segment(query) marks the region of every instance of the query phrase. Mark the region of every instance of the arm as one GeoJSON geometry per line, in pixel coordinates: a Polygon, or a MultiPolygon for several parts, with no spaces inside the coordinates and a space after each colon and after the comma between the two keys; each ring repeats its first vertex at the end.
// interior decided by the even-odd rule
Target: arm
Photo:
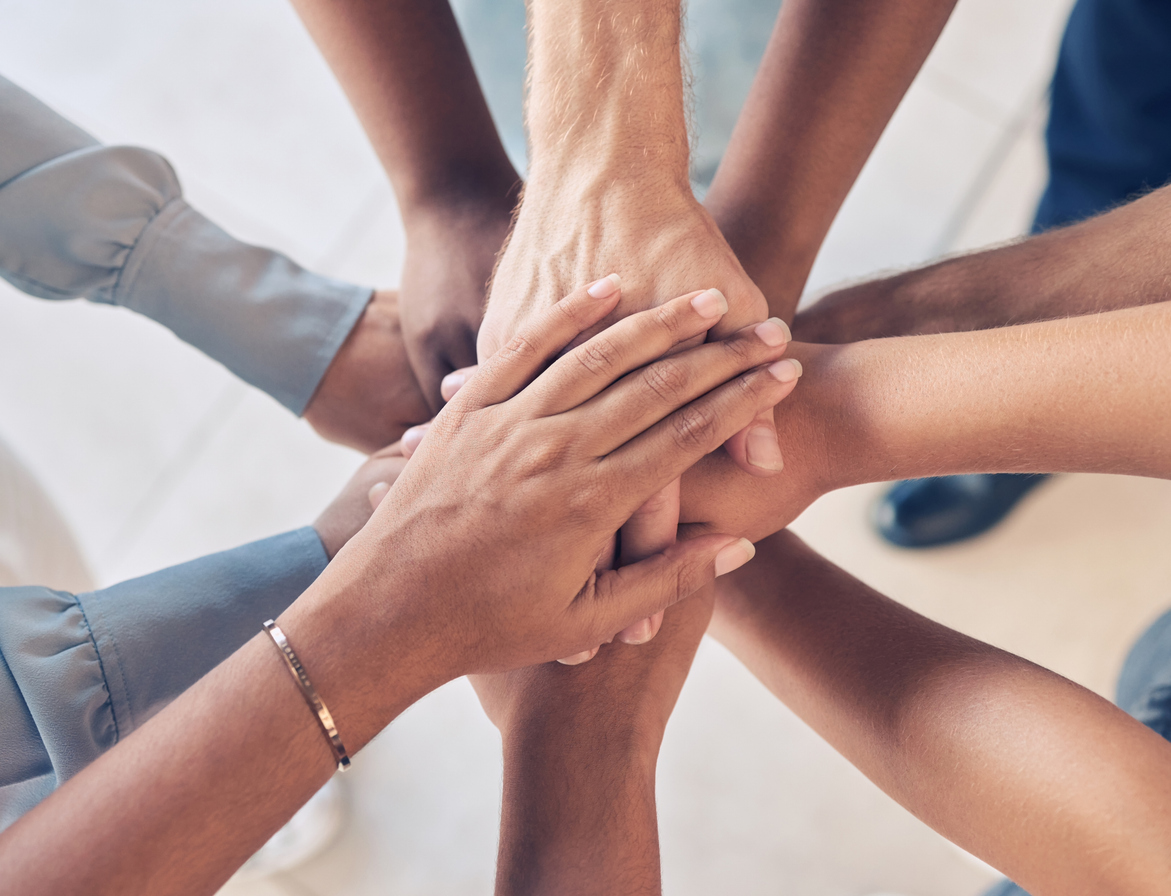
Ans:
{"type": "Polygon", "coordinates": [[[394,186],[408,240],[402,287],[402,316],[408,354],[433,411],[440,407],[439,383],[445,374],[475,362],[475,339],[482,318],[488,280],[511,221],[521,182],[501,144],[447,0],[293,0],[297,10],[345,90],[394,186]]]}
{"type": "MultiPolygon", "coordinates": [[[[478,340],[479,358],[489,357],[532,315],[554,303],[571,289],[616,271],[622,282],[622,300],[610,320],[657,305],[691,288],[714,288],[722,291],[730,310],[712,335],[718,338],[767,317],[767,304],[690,188],[680,43],[680,0],[538,0],[530,5],[530,88],[526,110],[530,147],[530,176],[516,222],[494,275],[488,306],[478,340]]],[[[730,442],[729,453],[748,473],[767,477],[779,471],[780,457],[771,423],[766,415],[730,442]]]]}
{"type": "Polygon", "coordinates": [[[949,839],[997,867],[1035,895],[1162,894],[1171,875],[1171,790],[1165,771],[1171,761],[1171,744],[1098,696],[1043,668],[939,625],[874,592],[817,555],[789,533],[779,533],[762,544],[756,562],[720,584],[713,632],[783,701],[889,795],[949,839]]]}
{"type": "Polygon", "coordinates": [[[335,501],[308,527],[202,558],[100,590],[76,594],[39,587],[0,588],[0,762],[0,831],[130,734],[253,636],[257,619],[272,618],[285,610],[317,577],[340,547],[361,528],[371,513],[367,494],[376,483],[393,482],[406,461],[388,452],[365,462],[335,501]]]}
{"type": "Polygon", "coordinates": [[[127,307],[153,319],[309,421],[335,440],[370,451],[394,441],[406,427],[429,416],[403,349],[394,294],[372,291],[306,271],[279,253],[237,241],[185,202],[175,172],[161,155],[136,147],[105,147],[9,81],[0,82],[0,275],[23,291],[47,299],[81,298],[127,307]]]}
{"type": "MultiPolygon", "coordinates": [[[[650,496],[789,390],[764,368],[778,354],[748,333],[734,351],[722,342],[701,346],[666,362],[682,366],[688,383],[668,399],[644,376],[625,377],[716,322],[681,298],[661,311],[633,317],[555,361],[568,342],[611,310],[617,297],[598,302],[581,291],[534,321],[445,407],[409,464],[366,525],[279,620],[350,749],[357,751],[410,704],[446,681],[470,673],[502,672],[541,663],[600,643],[625,626],[672,604],[751,558],[741,540],[726,536],[699,537],[623,570],[595,573],[595,561],[624,520],[650,496]],[[607,373],[589,372],[582,358],[608,350],[616,366],[607,373]]],[[[334,772],[331,750],[271,643],[257,636],[113,750],[109,751],[0,836],[0,866],[12,893],[212,892],[334,772]]]]}
{"type": "Polygon", "coordinates": [[[774,412],[787,459],[785,474],[772,481],[748,478],[717,452],[684,477],[682,521],[706,523],[756,540],[785,526],[819,494],[853,484],[969,472],[1106,472],[1171,479],[1171,374],[1163,349],[1171,338],[1171,301],[1101,314],[985,331],[873,340],[840,346],[792,345],[791,354],[805,366],[801,388],[774,412]]]}
{"type": "Polygon", "coordinates": [[[813,342],[839,343],[891,336],[974,330],[1102,312],[1171,300],[1171,285],[1167,277],[1167,259],[1171,250],[1171,188],[1162,188],[1126,205],[1080,223],[998,247],[955,257],[921,268],[834,291],[797,315],[793,326],[801,340],[813,342]]]}
{"type": "Polygon", "coordinates": [[[500,896],[520,896],[531,893],[586,894],[658,894],[661,890],[654,775],[664,730],[711,614],[711,595],[698,596],[666,612],[660,633],[652,643],[636,648],[620,644],[604,645],[595,660],[578,668],[547,664],[497,676],[480,676],[472,679],[487,711],[501,731],[504,747],[504,793],[496,892],[500,896]]]}
{"type": "Polygon", "coordinates": [[[769,44],[705,203],[747,271],[768,299],[771,313],[790,322],[814,259],[837,212],[886,125],[935,42],[955,4],[953,0],[792,0],[783,4],[769,44]]]}

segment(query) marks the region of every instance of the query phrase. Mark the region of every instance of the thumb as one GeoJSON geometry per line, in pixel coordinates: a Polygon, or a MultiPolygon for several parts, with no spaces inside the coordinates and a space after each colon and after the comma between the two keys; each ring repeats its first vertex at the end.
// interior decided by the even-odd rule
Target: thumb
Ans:
{"type": "Polygon", "coordinates": [[[653,615],[688,597],[720,576],[740,568],[755,556],[755,547],[747,539],[721,535],[706,535],[676,543],[642,561],[599,574],[595,582],[593,608],[596,613],[597,637],[603,641],[637,620],[653,615]]]}
{"type": "Polygon", "coordinates": [[[783,461],[774,420],[773,409],[768,408],[758,414],[751,424],[730,438],[724,446],[728,454],[743,471],[759,477],[772,476],[783,469],[783,461]]]}

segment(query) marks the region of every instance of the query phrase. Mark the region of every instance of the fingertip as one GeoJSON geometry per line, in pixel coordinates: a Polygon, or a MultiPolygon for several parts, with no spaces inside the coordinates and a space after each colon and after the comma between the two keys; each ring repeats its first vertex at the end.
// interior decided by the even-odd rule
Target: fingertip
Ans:
{"type": "Polygon", "coordinates": [[[367,494],[368,500],[372,510],[376,510],[391,488],[390,482],[380,481],[371,486],[367,494]]]}
{"type": "Polygon", "coordinates": [[[600,644],[598,647],[575,654],[569,657],[558,659],[557,662],[563,665],[572,666],[579,665],[589,661],[597,654],[600,649],[600,644]]]}
{"type": "Polygon", "coordinates": [[[720,549],[715,558],[715,574],[717,578],[732,572],[745,565],[755,556],[756,550],[754,545],[745,538],[740,538],[720,549]]]}
{"type": "Polygon", "coordinates": [[[612,273],[596,281],[588,287],[586,291],[589,296],[596,299],[605,299],[617,293],[621,288],[621,277],[616,273],[612,273]]]}
{"type": "Polygon", "coordinates": [[[401,439],[401,448],[402,456],[409,459],[418,448],[431,424],[422,424],[406,430],[401,439]]]}

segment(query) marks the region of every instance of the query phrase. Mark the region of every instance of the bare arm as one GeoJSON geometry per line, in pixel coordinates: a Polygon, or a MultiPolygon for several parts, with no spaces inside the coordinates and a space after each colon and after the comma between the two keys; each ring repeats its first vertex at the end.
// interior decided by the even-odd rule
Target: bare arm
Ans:
{"type": "Polygon", "coordinates": [[[666,612],[661,633],[651,643],[637,648],[617,643],[603,646],[595,660],[579,668],[548,664],[498,676],[477,676],[473,681],[487,712],[500,729],[504,746],[504,794],[496,893],[500,896],[540,893],[657,896],[661,889],[654,774],[664,731],[710,617],[713,596],[710,591],[666,612]]]}
{"type": "Polygon", "coordinates": [[[1167,260],[1171,253],[1171,188],[1161,188],[1140,199],[1087,221],[999,247],[959,256],[913,270],[834,291],[797,316],[794,325],[798,338],[812,342],[838,343],[890,336],[974,330],[1095,313],[1171,300],[1171,283],[1167,260]]]}
{"type": "Polygon", "coordinates": [[[804,284],[827,231],[868,156],[939,35],[956,0],[791,0],[783,4],[764,58],[705,203],[747,271],[768,299],[771,313],[791,322],[804,284]]]}
{"type": "MultiPolygon", "coordinates": [[[[548,661],[605,641],[628,624],[668,606],[750,559],[752,553],[735,537],[694,539],[620,571],[595,572],[596,559],[622,523],[647,499],[789,389],[763,368],[778,352],[757,339],[729,352],[718,342],[676,356],[673,363],[688,365],[690,387],[668,399],[643,377],[623,377],[713,325],[718,316],[700,314],[684,297],[658,312],[636,316],[553,362],[568,342],[613,309],[617,296],[600,302],[581,291],[541,316],[447,406],[368,524],[340,550],[324,573],[279,619],[350,749],[356,752],[404,708],[443,682],[470,672],[500,672],[548,661]],[[606,341],[615,369],[591,374],[582,360],[606,341]]],[[[5,893],[212,893],[332,773],[332,752],[273,646],[258,636],[162,711],[0,835],[5,893]]]]}
{"type": "Polygon", "coordinates": [[[720,531],[737,532],[755,540],[784,527],[819,494],[852,484],[968,472],[1107,472],[1171,479],[1171,365],[1166,364],[1166,346],[1171,339],[1171,302],[1093,315],[984,331],[874,340],[839,346],[792,345],[789,353],[806,367],[800,386],[774,413],[787,460],[784,475],[773,480],[749,479],[717,452],[684,476],[682,521],[714,523],[720,531]]]}
{"type": "Polygon", "coordinates": [[[713,632],[783,701],[887,793],[942,834],[1010,876],[1034,895],[1162,894],[1171,875],[1171,788],[1165,771],[1171,764],[1171,744],[1098,696],[1049,671],[931,621],[867,588],[785,531],[760,544],[756,562],[720,584],[713,632]]]}
{"type": "Polygon", "coordinates": [[[402,285],[402,317],[408,352],[433,411],[440,406],[439,383],[443,374],[475,362],[475,337],[482,316],[488,278],[506,234],[520,189],[520,178],[505,154],[447,0],[292,0],[296,8],[344,88],[392,182],[403,217],[408,246],[402,285]]]}

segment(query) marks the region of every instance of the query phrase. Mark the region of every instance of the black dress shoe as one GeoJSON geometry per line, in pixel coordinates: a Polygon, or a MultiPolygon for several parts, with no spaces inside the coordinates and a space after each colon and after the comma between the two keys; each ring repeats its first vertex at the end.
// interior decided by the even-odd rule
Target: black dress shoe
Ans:
{"type": "Polygon", "coordinates": [[[896,546],[914,548],[943,545],[963,540],[987,531],[1001,521],[1027,492],[1049,477],[1044,474],[971,474],[934,478],[909,480],[897,483],[873,508],[872,521],[879,535],[896,546]]]}

